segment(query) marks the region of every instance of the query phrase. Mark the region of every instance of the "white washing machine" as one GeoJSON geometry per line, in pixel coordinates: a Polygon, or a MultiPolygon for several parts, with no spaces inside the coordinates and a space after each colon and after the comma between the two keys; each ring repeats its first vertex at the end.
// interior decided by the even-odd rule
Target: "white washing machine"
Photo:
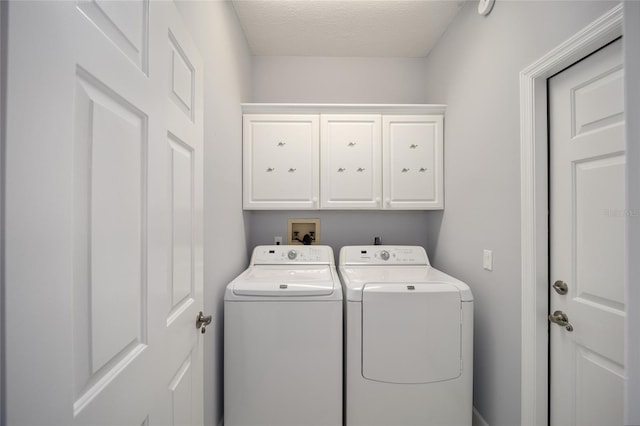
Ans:
{"type": "Polygon", "coordinates": [[[329,246],[259,246],[254,249],[249,267],[226,287],[224,306],[224,426],[325,426],[342,425],[343,375],[343,321],[342,290],[335,266],[333,251],[329,246]]]}
{"type": "Polygon", "coordinates": [[[473,298],[470,288],[464,283],[431,267],[424,248],[415,246],[380,246],[346,246],[340,250],[339,273],[343,283],[345,302],[345,406],[347,426],[419,426],[472,425],[473,330],[473,298]]]}

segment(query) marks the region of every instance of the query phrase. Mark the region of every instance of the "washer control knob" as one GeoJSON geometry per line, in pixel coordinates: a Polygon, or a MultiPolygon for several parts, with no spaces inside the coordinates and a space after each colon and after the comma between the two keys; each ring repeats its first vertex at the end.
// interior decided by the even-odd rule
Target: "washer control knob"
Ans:
{"type": "Polygon", "coordinates": [[[287,255],[290,260],[292,260],[296,259],[297,255],[297,254],[296,250],[290,250],[287,255]]]}
{"type": "Polygon", "coordinates": [[[384,250],[380,252],[380,256],[382,260],[387,261],[390,257],[390,255],[388,251],[384,250]]]}

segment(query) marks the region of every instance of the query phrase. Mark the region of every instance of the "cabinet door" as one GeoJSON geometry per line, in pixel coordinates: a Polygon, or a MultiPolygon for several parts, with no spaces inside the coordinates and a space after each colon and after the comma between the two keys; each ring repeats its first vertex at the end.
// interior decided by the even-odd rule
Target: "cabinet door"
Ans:
{"type": "Polygon", "coordinates": [[[352,115],[342,114],[340,115],[321,115],[321,162],[322,166],[321,183],[321,207],[325,209],[344,209],[351,208],[376,209],[381,207],[381,115],[352,115]]]}
{"type": "Polygon", "coordinates": [[[411,116],[383,116],[383,172],[384,176],[383,185],[384,209],[443,209],[443,115],[413,115],[411,116]]]}
{"type": "Polygon", "coordinates": [[[243,147],[244,151],[243,190],[244,209],[313,209],[318,207],[319,179],[319,115],[246,114],[243,118],[243,147]]]}

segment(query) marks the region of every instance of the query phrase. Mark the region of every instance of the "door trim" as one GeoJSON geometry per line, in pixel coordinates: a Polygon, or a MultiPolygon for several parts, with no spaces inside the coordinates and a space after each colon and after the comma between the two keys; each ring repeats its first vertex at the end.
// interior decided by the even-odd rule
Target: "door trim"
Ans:
{"type": "Polygon", "coordinates": [[[521,222],[521,319],[521,426],[545,425],[548,421],[548,269],[548,171],[547,92],[547,79],[553,75],[614,40],[622,35],[623,5],[619,4],[605,14],[520,72],[521,222]]]}
{"type": "Polygon", "coordinates": [[[8,41],[8,2],[4,1],[0,1],[0,425],[6,425],[6,385],[5,381],[6,375],[5,357],[6,349],[5,326],[6,322],[5,315],[5,280],[4,276],[5,266],[5,218],[5,196],[6,180],[5,176],[6,166],[6,118],[7,104],[6,99],[7,85],[6,81],[7,77],[8,41]]]}

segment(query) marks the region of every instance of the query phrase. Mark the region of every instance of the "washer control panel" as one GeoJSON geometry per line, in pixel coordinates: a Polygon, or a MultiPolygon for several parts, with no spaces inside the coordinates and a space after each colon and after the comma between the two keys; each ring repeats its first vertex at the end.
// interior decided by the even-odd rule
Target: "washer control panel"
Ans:
{"type": "Polygon", "coordinates": [[[281,245],[271,245],[267,246],[255,246],[251,261],[251,265],[268,265],[291,264],[318,264],[335,265],[332,247],[328,246],[281,245]]]}
{"type": "Polygon", "coordinates": [[[426,252],[422,246],[390,246],[374,245],[372,246],[347,246],[342,248],[340,252],[340,265],[429,265],[429,261],[426,252]]]}

